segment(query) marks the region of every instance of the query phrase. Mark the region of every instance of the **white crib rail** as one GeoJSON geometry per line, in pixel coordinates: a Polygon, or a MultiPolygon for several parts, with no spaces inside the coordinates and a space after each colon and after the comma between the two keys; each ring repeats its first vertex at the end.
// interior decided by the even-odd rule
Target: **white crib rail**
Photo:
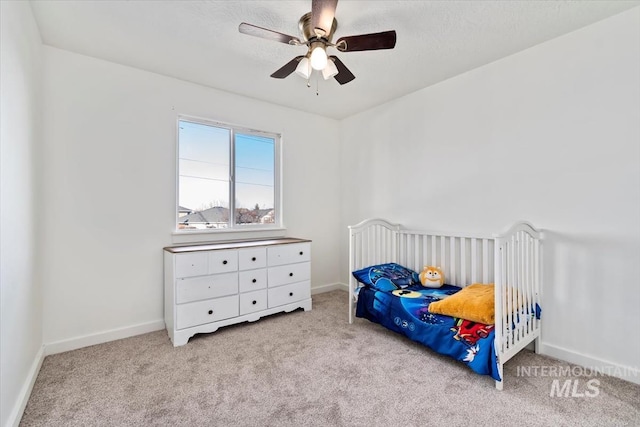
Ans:
{"type": "Polygon", "coordinates": [[[461,287],[474,283],[491,283],[494,275],[494,238],[490,236],[478,235],[474,236],[445,233],[405,230],[400,230],[398,234],[398,263],[419,272],[427,265],[439,267],[443,272],[445,279],[445,283],[461,287]]]}
{"type": "MultiPolygon", "coordinates": [[[[536,340],[536,347],[540,336],[540,321],[536,316],[536,310],[541,301],[541,233],[528,223],[518,223],[496,239],[497,253],[495,262],[496,266],[495,287],[495,344],[499,362],[500,374],[503,378],[503,364],[532,341],[536,340]]],[[[502,384],[497,382],[497,387],[502,389],[502,384]]]]}

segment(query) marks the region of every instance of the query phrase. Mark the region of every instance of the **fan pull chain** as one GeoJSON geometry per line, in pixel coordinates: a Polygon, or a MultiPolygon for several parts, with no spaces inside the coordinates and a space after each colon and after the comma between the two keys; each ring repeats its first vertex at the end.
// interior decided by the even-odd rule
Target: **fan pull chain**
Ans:
{"type": "Polygon", "coordinates": [[[319,73],[316,73],[316,95],[319,96],[319,79],[317,74],[319,73]]]}

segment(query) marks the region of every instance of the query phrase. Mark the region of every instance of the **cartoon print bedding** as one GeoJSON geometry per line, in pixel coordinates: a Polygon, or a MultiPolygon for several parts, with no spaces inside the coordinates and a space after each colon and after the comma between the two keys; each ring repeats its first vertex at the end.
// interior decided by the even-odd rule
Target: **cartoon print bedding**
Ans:
{"type": "Polygon", "coordinates": [[[466,364],[474,371],[480,374],[489,375],[494,379],[500,381],[494,345],[494,325],[487,325],[470,321],[432,313],[428,311],[429,304],[457,292],[462,289],[448,284],[436,289],[426,288],[417,283],[403,289],[389,290],[378,290],[365,286],[359,289],[356,316],[370,320],[426,346],[439,353],[449,356],[466,364]]]}

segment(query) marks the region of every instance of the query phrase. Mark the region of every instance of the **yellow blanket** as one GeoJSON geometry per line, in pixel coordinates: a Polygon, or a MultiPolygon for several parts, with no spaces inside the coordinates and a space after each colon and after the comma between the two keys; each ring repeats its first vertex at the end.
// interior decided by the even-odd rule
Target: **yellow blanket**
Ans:
{"type": "Polygon", "coordinates": [[[494,284],[480,284],[476,283],[468,286],[451,296],[439,301],[431,303],[428,308],[429,312],[468,320],[485,324],[495,324],[495,318],[494,289],[494,284]]]}

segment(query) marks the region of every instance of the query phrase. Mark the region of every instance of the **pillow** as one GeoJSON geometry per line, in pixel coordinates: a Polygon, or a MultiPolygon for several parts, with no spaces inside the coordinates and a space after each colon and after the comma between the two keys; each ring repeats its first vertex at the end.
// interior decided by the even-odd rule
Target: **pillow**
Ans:
{"type": "Polygon", "coordinates": [[[445,299],[431,303],[428,308],[429,312],[436,314],[440,314],[472,321],[489,325],[495,323],[494,284],[476,284],[478,283],[467,286],[455,294],[445,299]]]}
{"type": "Polygon", "coordinates": [[[385,263],[387,264],[374,265],[352,272],[353,276],[361,283],[374,289],[381,291],[389,291],[402,288],[419,283],[419,277],[417,273],[412,270],[395,263],[385,263]]]}

